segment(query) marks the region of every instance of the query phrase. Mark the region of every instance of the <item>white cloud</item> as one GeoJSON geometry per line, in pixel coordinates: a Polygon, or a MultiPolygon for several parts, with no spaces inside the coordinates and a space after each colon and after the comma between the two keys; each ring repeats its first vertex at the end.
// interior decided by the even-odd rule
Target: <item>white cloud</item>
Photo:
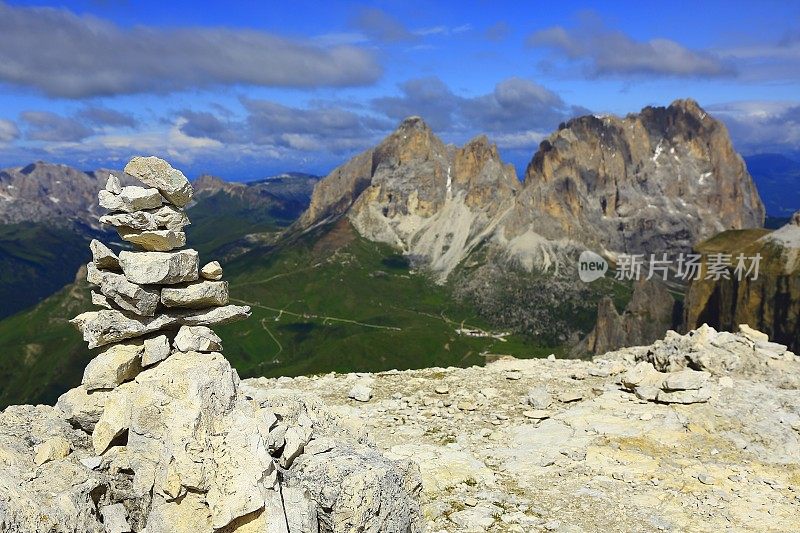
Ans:
{"type": "Polygon", "coordinates": [[[639,42],[623,32],[607,28],[596,15],[585,14],[577,27],[568,29],[556,26],[533,32],[527,39],[528,46],[548,48],[570,60],[581,62],[589,76],[634,76],[715,77],[734,75],[733,68],[718,57],[707,51],[691,50],[672,40],[664,38],[657,38],[639,42]]]}
{"type": "Polygon", "coordinates": [[[320,46],[259,31],[206,27],[168,29],[156,26],[137,26],[127,29],[93,16],[79,16],[65,9],[12,6],[0,1],[0,81],[13,85],[38,89],[50,96],[73,98],[151,92],[162,92],[223,85],[246,85],[276,87],[303,87],[348,86],[371,84],[379,78],[381,70],[370,51],[350,45],[320,46]]]}
{"type": "Polygon", "coordinates": [[[15,123],[9,120],[5,119],[0,119],[0,143],[8,143],[15,140],[20,137],[20,132],[18,128],[15,123]]]}

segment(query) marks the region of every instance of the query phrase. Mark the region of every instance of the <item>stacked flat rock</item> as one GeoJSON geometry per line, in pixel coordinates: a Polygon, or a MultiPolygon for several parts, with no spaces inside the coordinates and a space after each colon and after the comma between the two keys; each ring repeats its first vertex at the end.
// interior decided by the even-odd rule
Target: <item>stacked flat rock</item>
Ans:
{"type": "Polygon", "coordinates": [[[87,280],[98,288],[92,292],[92,302],[104,309],[81,314],[72,321],[81,331],[90,348],[108,346],[88,368],[84,383],[101,388],[118,385],[134,373],[137,365],[145,366],[163,360],[173,351],[221,351],[221,341],[207,326],[238,320],[249,316],[249,307],[229,305],[228,283],[222,280],[222,269],[216,260],[200,268],[197,250],[183,248],[186,244],[185,227],[191,223],[183,209],[193,197],[192,186],[182,172],[157,157],[134,157],[125,168],[126,173],[147,186],[121,186],[119,178],[111,174],[104,190],[99,192],[99,204],[109,212],[100,218],[101,222],[116,229],[122,240],[132,243],[133,251],[122,251],[118,256],[100,241],[94,240],[90,246],[93,260],[87,267],[87,280]]]}
{"type": "Polygon", "coordinates": [[[184,228],[189,222],[183,209],[192,198],[192,187],[182,173],[160,159],[135,157],[124,170],[149,187],[122,187],[113,176],[99,196],[109,213],[101,218],[136,249],[117,254],[96,239],[90,246],[93,260],[87,267],[87,280],[95,286],[91,300],[101,309],[81,314],[73,320],[90,346],[102,350],[86,367],[81,385],[63,394],[55,406],[11,406],[0,415],[0,531],[54,531],[164,533],[342,533],[353,531],[416,533],[424,529],[419,503],[421,480],[418,466],[407,460],[391,460],[350,430],[353,422],[341,420],[315,397],[278,390],[263,391],[245,387],[222,353],[221,339],[208,327],[250,316],[250,307],[230,305],[222,268],[216,260],[200,268],[197,251],[185,248],[184,228]]]}

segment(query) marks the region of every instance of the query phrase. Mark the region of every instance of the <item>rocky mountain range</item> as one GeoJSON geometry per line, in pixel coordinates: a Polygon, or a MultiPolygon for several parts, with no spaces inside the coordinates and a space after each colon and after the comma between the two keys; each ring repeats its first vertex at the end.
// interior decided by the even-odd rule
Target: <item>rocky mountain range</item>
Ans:
{"type": "MultiPolygon", "coordinates": [[[[61,224],[78,221],[97,226],[97,219],[102,212],[96,204],[96,191],[103,186],[112,173],[120,178],[122,185],[131,185],[136,181],[119,170],[101,169],[90,171],[82,171],[66,165],[39,161],[23,167],[0,169],[0,224],[47,222],[61,224]]],[[[294,213],[303,211],[307,205],[310,194],[318,178],[310,174],[296,173],[286,173],[263,179],[244,183],[228,182],[220,178],[207,175],[199,177],[194,184],[198,194],[198,200],[222,191],[245,199],[252,208],[265,208],[274,207],[294,213]]]]}
{"type": "Polygon", "coordinates": [[[331,172],[315,189],[310,206],[297,225],[304,229],[345,215],[363,237],[392,245],[421,260],[443,280],[479,246],[486,244],[525,268],[554,269],[566,267],[565,252],[589,247],[612,259],[621,253],[688,252],[694,243],[727,229],[762,227],[765,209],[741,157],[733,149],[725,127],[691,100],[677,100],[667,107],[649,107],[623,118],[587,116],[568,121],[539,145],[520,184],[513,167],[501,161],[497,149],[481,136],[459,148],[445,145],[418,116],[407,119],[384,141],[331,172]]]}
{"type": "MultiPolygon", "coordinates": [[[[649,108],[629,117],[583,117],[567,122],[541,145],[521,183],[486,137],[478,137],[461,148],[444,144],[420,118],[407,119],[378,146],[359,155],[315,184],[308,209],[302,215],[291,198],[297,182],[308,192],[315,179],[298,175],[249,185],[230,184],[209,176],[195,181],[198,201],[187,208],[192,221],[186,232],[202,254],[211,253],[226,265],[232,285],[248,288],[241,303],[252,306],[254,319],[247,324],[228,326],[228,356],[243,376],[312,374],[334,370],[402,368],[478,364],[498,353],[527,357],[569,353],[582,342],[590,353],[651,341],[682,321],[676,305],[663,289],[642,291],[609,275],[589,284],[578,280],[574,262],[578,252],[591,247],[611,260],[624,251],[678,251],[727,227],[759,226],[764,212],[740,158],[732,151],[723,127],[691,101],[678,101],[665,108],[649,108]],[[286,195],[282,205],[272,202],[278,187],[286,195]],[[679,197],[685,192],[699,195],[700,200],[679,197]],[[717,205],[726,197],[734,207],[717,205]],[[295,214],[300,219],[286,231],[295,214]]],[[[86,308],[89,302],[76,296],[82,289],[79,282],[12,320],[0,322],[0,347],[11,354],[0,366],[8,384],[0,389],[0,401],[52,399],[75,383],[74,367],[81,367],[87,356],[71,338],[65,319],[86,308]],[[40,343],[28,343],[23,333],[31,327],[49,331],[40,343]],[[45,371],[47,379],[31,384],[24,376],[45,371]]],[[[683,288],[670,287],[678,301],[683,288]]]]}
{"type": "Polygon", "coordinates": [[[25,222],[43,222],[63,224],[73,221],[81,221],[94,226],[100,211],[96,204],[96,192],[105,182],[112,171],[105,169],[88,172],[81,171],[66,165],[46,163],[40,161],[23,167],[9,168],[0,170],[0,223],[7,224],[25,222]]]}

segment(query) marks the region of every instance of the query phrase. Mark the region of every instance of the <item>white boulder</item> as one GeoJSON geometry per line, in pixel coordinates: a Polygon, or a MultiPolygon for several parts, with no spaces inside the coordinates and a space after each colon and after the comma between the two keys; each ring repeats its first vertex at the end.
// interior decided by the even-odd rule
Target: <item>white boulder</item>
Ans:
{"type": "Polygon", "coordinates": [[[148,209],[159,208],[162,204],[163,198],[157,189],[147,188],[133,186],[122,187],[119,194],[115,194],[105,190],[101,190],[98,194],[99,203],[101,207],[113,212],[119,211],[126,212],[133,212],[148,209]]]}
{"type": "Polygon", "coordinates": [[[198,254],[196,250],[189,249],[175,252],[136,252],[124,251],[120,253],[120,265],[127,279],[133,283],[144,284],[175,284],[188,281],[198,280],[198,254]]]}
{"type": "Polygon", "coordinates": [[[198,282],[190,283],[185,285],[173,287],[165,287],[161,292],[161,303],[167,307],[203,308],[226,305],[229,300],[228,281],[212,281],[204,280],[198,282]]]}
{"type": "Polygon", "coordinates": [[[178,207],[184,207],[191,199],[194,192],[190,182],[180,170],[175,169],[167,162],[159,158],[152,156],[148,157],[134,157],[125,167],[125,172],[149,186],[158,189],[165,198],[178,207]]]}
{"type": "Polygon", "coordinates": [[[222,348],[221,339],[209,328],[205,326],[182,326],[175,338],[175,347],[178,351],[185,352],[195,351],[198,352],[209,352],[220,351],[222,348]]]}

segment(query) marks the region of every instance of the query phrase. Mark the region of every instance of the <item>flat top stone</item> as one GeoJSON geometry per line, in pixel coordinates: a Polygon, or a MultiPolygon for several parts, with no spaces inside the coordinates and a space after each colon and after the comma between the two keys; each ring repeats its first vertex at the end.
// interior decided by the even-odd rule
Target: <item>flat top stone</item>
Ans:
{"type": "Polygon", "coordinates": [[[189,181],[181,171],[173,168],[168,162],[154,156],[146,157],[136,156],[126,166],[124,171],[128,174],[148,185],[157,189],[171,202],[180,207],[185,206],[192,198],[194,191],[189,181]]]}

